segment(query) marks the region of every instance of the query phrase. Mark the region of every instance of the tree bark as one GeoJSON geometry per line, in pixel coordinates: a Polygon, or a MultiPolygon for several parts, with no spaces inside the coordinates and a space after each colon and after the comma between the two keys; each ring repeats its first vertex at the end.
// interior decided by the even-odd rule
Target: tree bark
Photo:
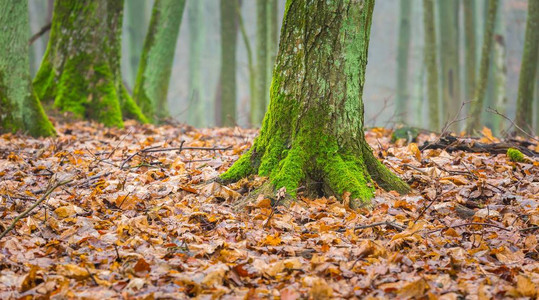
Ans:
{"type": "Polygon", "coordinates": [[[476,37],[475,32],[476,24],[474,16],[475,16],[476,5],[475,1],[462,0],[464,11],[464,26],[465,48],[465,95],[467,101],[472,99],[475,87],[476,73],[477,64],[476,55],[476,37]]]}
{"type": "Polygon", "coordinates": [[[125,18],[126,26],[124,28],[128,31],[126,43],[122,44],[129,46],[123,51],[124,53],[122,58],[125,66],[125,72],[124,76],[126,81],[130,87],[134,87],[137,76],[140,61],[143,47],[144,47],[145,37],[148,28],[146,27],[150,18],[148,12],[150,4],[148,0],[126,0],[125,18]]]}
{"type": "Polygon", "coordinates": [[[203,95],[201,71],[202,56],[204,36],[203,7],[204,0],[196,0],[188,3],[189,42],[189,74],[190,102],[189,104],[191,112],[188,119],[189,123],[194,126],[202,126],[206,117],[206,113],[207,109],[204,96],[203,95]]]}
{"type": "Polygon", "coordinates": [[[152,121],[159,121],[169,116],[167,100],[167,96],[170,79],[176,46],[185,5],[185,0],[156,0],[153,7],[152,16],[141,56],[135,87],[134,86],[133,98],[148,118],[152,121]]]}
{"type": "Polygon", "coordinates": [[[237,41],[238,15],[239,5],[237,0],[220,0],[221,29],[221,59],[220,80],[221,88],[220,123],[219,125],[231,127],[236,125],[236,53],[237,41]]]}
{"type": "Polygon", "coordinates": [[[397,58],[397,89],[396,112],[398,116],[398,121],[403,122],[408,122],[408,111],[410,108],[408,82],[407,83],[408,73],[409,51],[410,47],[411,17],[412,6],[411,0],[400,0],[400,17],[397,58]]]}
{"type": "Polygon", "coordinates": [[[436,47],[436,32],[434,16],[434,4],[433,0],[423,0],[424,11],[423,9],[424,27],[425,32],[424,35],[425,39],[424,46],[424,56],[426,68],[427,84],[427,94],[429,106],[429,124],[432,130],[439,130],[440,126],[439,109],[438,73],[436,47]]]}
{"type": "Polygon", "coordinates": [[[256,46],[255,53],[256,51],[256,68],[255,89],[256,91],[254,99],[251,100],[251,126],[258,124],[262,121],[267,105],[267,96],[268,92],[267,87],[267,40],[268,36],[267,31],[267,5],[266,0],[257,0],[256,6],[257,14],[257,23],[256,46]]]}
{"type": "MultiPolygon", "coordinates": [[[[439,33],[440,31],[440,54],[441,70],[440,70],[443,112],[443,121],[446,122],[456,116],[461,101],[460,94],[460,77],[459,40],[458,27],[459,11],[459,1],[451,0],[438,0],[438,9],[440,24],[439,33]]],[[[456,123],[451,126],[451,129],[456,130],[458,124],[456,123]]]]}
{"type": "Polygon", "coordinates": [[[410,188],[376,159],[364,138],[363,123],[364,111],[362,97],[365,75],[372,13],[374,6],[374,0],[313,1],[301,0],[288,0],[279,49],[270,92],[270,105],[263,122],[261,131],[250,150],[241,157],[228,171],[220,176],[223,181],[234,181],[252,174],[269,177],[269,185],[278,189],[284,186],[288,194],[295,196],[300,185],[306,187],[308,191],[340,197],[349,192],[350,206],[354,208],[368,204],[373,194],[372,179],[385,189],[407,192],[410,188]]]}
{"type": "Polygon", "coordinates": [[[40,68],[34,80],[34,88],[40,101],[54,101],[54,106],[63,111],[69,111],[82,118],[96,120],[108,126],[123,127],[122,115],[128,118],[133,118],[143,122],[147,122],[146,118],[128,94],[123,85],[120,69],[120,40],[123,5],[123,1],[108,1],[104,0],[88,1],[65,0],[55,2],[50,39],[40,68]]]}
{"type": "Polygon", "coordinates": [[[539,54],[539,1],[528,0],[528,11],[525,36],[524,47],[522,58],[521,68],[519,78],[519,84],[517,104],[516,124],[522,128],[531,128],[533,120],[533,94],[536,83],[535,76],[538,64],[539,54]]]}
{"type": "Polygon", "coordinates": [[[481,115],[485,96],[487,88],[490,60],[492,49],[494,28],[495,24],[498,2],[498,0],[488,0],[488,13],[484,30],[480,67],[476,84],[473,101],[471,107],[470,118],[467,119],[466,130],[469,134],[474,130],[479,130],[481,125],[481,115]]]}
{"type": "Polygon", "coordinates": [[[32,89],[30,75],[30,70],[28,54],[29,50],[28,41],[30,31],[29,26],[28,1],[20,0],[16,1],[0,1],[0,24],[2,24],[2,31],[0,35],[0,132],[12,132],[16,130],[22,130],[33,136],[51,136],[56,134],[54,127],[48,119],[40,103],[32,89]]]}

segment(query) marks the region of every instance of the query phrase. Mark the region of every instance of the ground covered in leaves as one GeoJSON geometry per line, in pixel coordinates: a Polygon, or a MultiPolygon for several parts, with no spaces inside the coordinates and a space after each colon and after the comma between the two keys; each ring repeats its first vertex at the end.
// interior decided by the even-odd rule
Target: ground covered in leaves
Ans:
{"type": "MultiPolygon", "coordinates": [[[[367,132],[367,139],[379,157],[413,187],[413,193],[403,196],[377,189],[374,210],[352,211],[334,198],[309,199],[302,197],[290,207],[278,206],[278,196],[266,195],[239,211],[234,205],[263,182],[263,178],[250,178],[228,186],[212,181],[249,147],[256,132],[242,129],[195,129],[184,126],[161,126],[127,124],[126,129],[106,129],[95,124],[78,123],[58,126],[58,138],[36,139],[15,135],[0,135],[0,231],[7,229],[17,216],[40,200],[44,200],[0,240],[0,298],[132,298],[136,299],[169,298],[276,298],[285,299],[370,298],[476,298],[537,297],[539,282],[538,228],[539,224],[539,165],[537,157],[518,163],[509,160],[505,154],[471,153],[438,149],[418,150],[424,141],[438,139],[435,135],[420,135],[418,142],[409,144],[402,140],[390,144],[390,130],[374,129],[367,132]],[[63,184],[44,197],[58,183],[63,184]]],[[[494,138],[484,130],[483,143],[496,142],[494,138]]]]}

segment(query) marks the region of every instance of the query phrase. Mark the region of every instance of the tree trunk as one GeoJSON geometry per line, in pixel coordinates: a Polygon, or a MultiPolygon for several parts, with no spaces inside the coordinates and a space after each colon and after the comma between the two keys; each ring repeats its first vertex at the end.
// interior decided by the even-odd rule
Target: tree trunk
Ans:
{"type": "MultiPolygon", "coordinates": [[[[444,114],[443,121],[446,122],[455,117],[458,111],[459,105],[461,101],[460,95],[459,40],[458,27],[459,13],[459,1],[451,0],[438,0],[438,9],[440,24],[440,55],[441,69],[440,73],[441,77],[442,105],[444,114]]],[[[458,124],[456,123],[451,126],[451,129],[456,130],[458,124]]]]}
{"type": "Polygon", "coordinates": [[[407,83],[408,73],[409,51],[410,47],[411,17],[411,0],[400,0],[400,19],[397,58],[397,88],[396,111],[398,117],[398,121],[403,122],[407,122],[408,112],[410,108],[408,82],[407,83]]]}
{"type": "Polygon", "coordinates": [[[206,117],[206,104],[204,101],[202,85],[201,69],[204,34],[203,9],[204,0],[198,0],[188,3],[189,42],[189,74],[190,102],[189,104],[191,113],[189,115],[188,119],[190,124],[194,126],[202,126],[206,117]]]}
{"type": "Polygon", "coordinates": [[[82,118],[96,120],[108,126],[123,127],[122,113],[126,118],[134,118],[142,122],[148,121],[126,91],[123,85],[120,69],[120,40],[122,17],[123,1],[108,1],[104,0],[88,1],[65,0],[55,2],[50,38],[47,49],[40,68],[34,80],[34,87],[39,99],[43,101],[54,101],[54,106],[63,111],[69,111],[82,118]]]}
{"type": "Polygon", "coordinates": [[[474,16],[475,16],[476,5],[475,1],[462,0],[464,11],[464,26],[465,48],[465,79],[466,77],[465,86],[465,92],[466,102],[472,99],[475,87],[476,73],[477,64],[476,59],[476,39],[475,30],[476,24],[474,16]]]}
{"type": "Polygon", "coordinates": [[[267,3],[268,7],[267,8],[267,60],[266,71],[267,69],[266,77],[267,75],[266,86],[266,101],[269,101],[269,92],[271,81],[272,74],[277,52],[278,46],[278,0],[269,0],[267,3]]]}
{"type": "Polygon", "coordinates": [[[496,17],[498,2],[498,0],[488,0],[488,13],[485,26],[482,49],[480,67],[472,104],[471,107],[470,118],[467,119],[466,131],[471,134],[473,130],[479,130],[481,125],[481,114],[483,107],[484,100],[487,88],[491,51],[492,53],[493,36],[496,17]]]}
{"type": "Polygon", "coordinates": [[[153,121],[161,120],[169,116],[167,101],[167,95],[178,35],[185,5],[185,0],[156,0],[153,7],[152,16],[144,44],[133,94],[133,98],[148,118],[153,121]]]}
{"type": "Polygon", "coordinates": [[[363,128],[363,107],[362,96],[367,58],[371,22],[374,0],[365,0],[360,3],[356,0],[326,1],[288,0],[281,39],[270,94],[270,106],[265,116],[260,134],[255,140],[251,149],[240,158],[228,171],[220,176],[223,181],[234,181],[254,173],[269,177],[269,185],[277,189],[284,186],[289,194],[295,196],[300,185],[306,187],[309,192],[317,191],[322,194],[342,196],[349,191],[350,206],[355,208],[368,203],[373,194],[372,178],[382,187],[403,192],[408,191],[409,187],[377,160],[365,140],[363,128]]]}
{"type": "Polygon", "coordinates": [[[524,129],[532,128],[533,116],[533,103],[533,94],[536,83],[535,76],[538,64],[539,47],[539,1],[529,0],[528,3],[528,10],[525,37],[519,81],[517,104],[516,125],[524,129]]]}
{"type": "Polygon", "coordinates": [[[268,92],[267,87],[267,30],[267,7],[266,0],[257,0],[256,6],[257,14],[256,54],[256,71],[255,88],[256,90],[255,97],[251,102],[251,127],[261,122],[265,112],[267,104],[267,96],[268,92]]]}
{"type": "Polygon", "coordinates": [[[30,70],[28,54],[29,50],[28,42],[30,30],[29,28],[28,1],[0,1],[0,24],[2,24],[2,31],[0,35],[0,132],[12,132],[16,130],[23,130],[34,136],[51,136],[56,134],[53,126],[47,117],[39,101],[31,89],[30,70]]]}
{"type": "Polygon", "coordinates": [[[439,111],[438,73],[436,47],[436,32],[434,16],[434,4],[433,0],[423,0],[424,11],[423,9],[424,27],[425,32],[424,35],[425,39],[424,46],[424,53],[426,69],[427,83],[427,94],[429,105],[429,124],[432,130],[439,130],[440,126],[439,111]]]}
{"type": "Polygon", "coordinates": [[[220,5],[221,27],[221,72],[220,76],[221,94],[220,121],[222,126],[235,126],[236,122],[236,54],[237,40],[238,14],[239,6],[237,0],[221,0],[220,5]]]}
{"type": "Polygon", "coordinates": [[[125,18],[127,23],[124,28],[128,31],[126,43],[122,44],[127,46],[122,57],[126,72],[123,74],[126,81],[130,87],[134,87],[137,75],[143,47],[144,47],[145,37],[148,28],[146,27],[149,19],[148,12],[150,4],[148,0],[126,0],[125,18]]]}

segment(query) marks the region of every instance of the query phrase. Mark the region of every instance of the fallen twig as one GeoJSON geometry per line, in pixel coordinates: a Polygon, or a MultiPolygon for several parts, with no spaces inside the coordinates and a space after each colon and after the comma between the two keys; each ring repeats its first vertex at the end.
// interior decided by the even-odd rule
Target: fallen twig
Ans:
{"type": "Polygon", "coordinates": [[[470,226],[478,226],[493,227],[501,230],[508,231],[512,231],[512,230],[495,224],[489,223],[474,222],[470,222],[470,223],[459,224],[457,225],[447,226],[433,230],[427,232],[427,234],[430,234],[435,232],[444,230],[452,228],[456,228],[470,226]]]}
{"type": "Polygon", "coordinates": [[[15,226],[18,221],[25,217],[34,209],[38,206],[57,188],[66,184],[67,184],[73,180],[71,179],[63,181],[59,182],[58,182],[51,187],[47,189],[47,190],[43,196],[35,203],[22,213],[14,219],[12,223],[0,234],[0,239],[1,239],[9,233],[15,226]]]}
{"type": "MultiPolygon", "coordinates": [[[[365,225],[361,225],[354,227],[354,230],[357,230],[371,228],[382,226],[386,226],[391,227],[399,231],[403,231],[407,228],[406,227],[390,221],[386,221],[382,222],[379,222],[365,225]]],[[[341,232],[347,231],[346,230],[346,228],[343,228],[336,231],[341,232]]]]}

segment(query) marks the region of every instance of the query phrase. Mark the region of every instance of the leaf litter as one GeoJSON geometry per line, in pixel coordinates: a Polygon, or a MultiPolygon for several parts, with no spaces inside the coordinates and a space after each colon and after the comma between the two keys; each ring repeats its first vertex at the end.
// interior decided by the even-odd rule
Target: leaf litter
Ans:
{"type": "MultiPolygon", "coordinates": [[[[440,149],[421,149],[418,144],[438,139],[434,134],[419,136],[417,143],[407,144],[403,139],[390,144],[391,131],[380,127],[369,130],[365,135],[378,157],[412,186],[413,192],[404,196],[377,189],[373,210],[352,211],[333,197],[310,199],[298,194],[298,201],[287,207],[280,205],[283,190],[275,195],[264,195],[239,210],[235,204],[264,182],[264,178],[251,177],[225,187],[214,180],[250,146],[257,131],[235,128],[197,129],[181,125],[151,126],[126,122],[126,129],[108,129],[95,124],[81,122],[59,126],[60,137],[40,139],[8,134],[0,137],[0,230],[5,231],[18,216],[37,202],[52,185],[65,181],[0,240],[0,298],[82,298],[86,299],[109,298],[152,299],[156,298],[249,299],[405,298],[473,298],[539,297],[539,205],[539,160],[532,157],[521,163],[510,161],[505,154],[473,153],[440,149]]],[[[481,139],[482,143],[500,142],[487,134],[481,139]]],[[[531,142],[530,151],[538,150],[531,142]]]]}

